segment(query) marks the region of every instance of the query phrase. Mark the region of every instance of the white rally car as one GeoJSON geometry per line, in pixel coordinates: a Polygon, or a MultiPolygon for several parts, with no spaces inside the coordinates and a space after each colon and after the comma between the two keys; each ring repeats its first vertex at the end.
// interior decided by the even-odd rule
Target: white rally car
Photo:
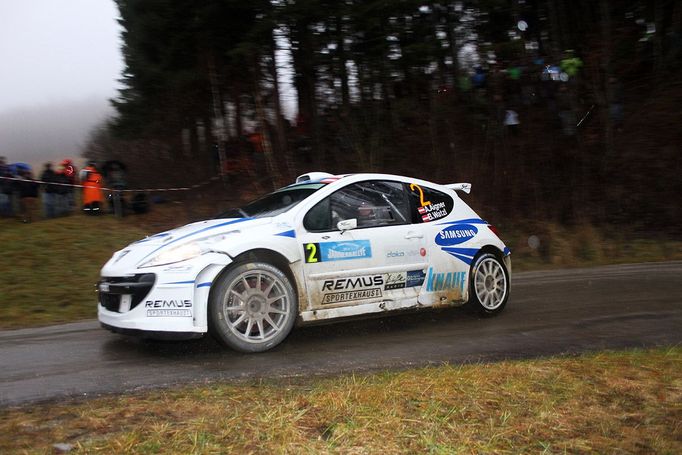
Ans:
{"type": "Polygon", "coordinates": [[[490,225],[457,196],[456,189],[469,193],[470,184],[441,185],[401,176],[378,174],[359,174],[339,176],[315,172],[298,177],[297,182],[216,219],[194,223],[140,240],[115,253],[100,271],[98,316],[102,326],[114,332],[140,334],[152,337],[197,337],[209,332],[225,345],[243,352],[265,351],[277,345],[289,334],[296,322],[303,323],[412,308],[464,305],[487,316],[502,311],[510,295],[511,253],[490,225]]]}

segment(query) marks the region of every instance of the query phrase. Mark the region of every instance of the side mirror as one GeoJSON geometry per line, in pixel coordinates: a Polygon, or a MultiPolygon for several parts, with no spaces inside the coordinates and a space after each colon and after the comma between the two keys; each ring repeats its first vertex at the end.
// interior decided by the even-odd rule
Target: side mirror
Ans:
{"type": "Polygon", "coordinates": [[[342,233],[348,230],[354,229],[357,228],[357,219],[353,218],[354,219],[349,219],[340,221],[337,223],[337,227],[341,232],[342,233]]]}

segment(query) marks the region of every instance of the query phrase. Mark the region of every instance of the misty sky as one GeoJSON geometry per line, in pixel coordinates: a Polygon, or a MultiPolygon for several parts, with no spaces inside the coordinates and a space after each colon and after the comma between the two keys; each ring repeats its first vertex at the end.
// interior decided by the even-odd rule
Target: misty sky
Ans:
{"type": "Polygon", "coordinates": [[[88,131],[112,113],[107,101],[115,95],[123,65],[120,49],[120,28],[116,21],[118,12],[113,0],[0,0],[0,64],[2,69],[0,79],[0,155],[6,155],[10,162],[25,161],[32,163],[47,159],[56,159],[67,156],[77,157],[88,131]]]}

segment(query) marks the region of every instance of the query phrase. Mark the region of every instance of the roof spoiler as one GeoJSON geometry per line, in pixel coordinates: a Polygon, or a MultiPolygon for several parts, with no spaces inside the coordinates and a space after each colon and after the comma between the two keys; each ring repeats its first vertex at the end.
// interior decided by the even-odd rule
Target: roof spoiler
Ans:
{"type": "Polygon", "coordinates": [[[471,183],[454,183],[452,184],[445,184],[444,186],[451,189],[464,192],[467,194],[469,194],[471,190],[471,183]]]}
{"type": "Polygon", "coordinates": [[[297,177],[296,179],[296,183],[299,183],[314,180],[318,180],[326,178],[333,177],[333,174],[328,173],[324,172],[308,172],[310,173],[303,174],[297,177]]]}

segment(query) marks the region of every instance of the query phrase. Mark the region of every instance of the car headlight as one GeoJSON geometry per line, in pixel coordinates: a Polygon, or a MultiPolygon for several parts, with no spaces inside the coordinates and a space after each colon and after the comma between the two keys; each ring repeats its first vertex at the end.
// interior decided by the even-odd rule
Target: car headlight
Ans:
{"type": "Polygon", "coordinates": [[[189,260],[197,257],[203,254],[214,251],[213,245],[223,240],[229,235],[240,232],[238,231],[232,231],[227,233],[200,239],[177,246],[161,252],[150,259],[143,262],[139,267],[142,268],[166,265],[189,260]]]}

